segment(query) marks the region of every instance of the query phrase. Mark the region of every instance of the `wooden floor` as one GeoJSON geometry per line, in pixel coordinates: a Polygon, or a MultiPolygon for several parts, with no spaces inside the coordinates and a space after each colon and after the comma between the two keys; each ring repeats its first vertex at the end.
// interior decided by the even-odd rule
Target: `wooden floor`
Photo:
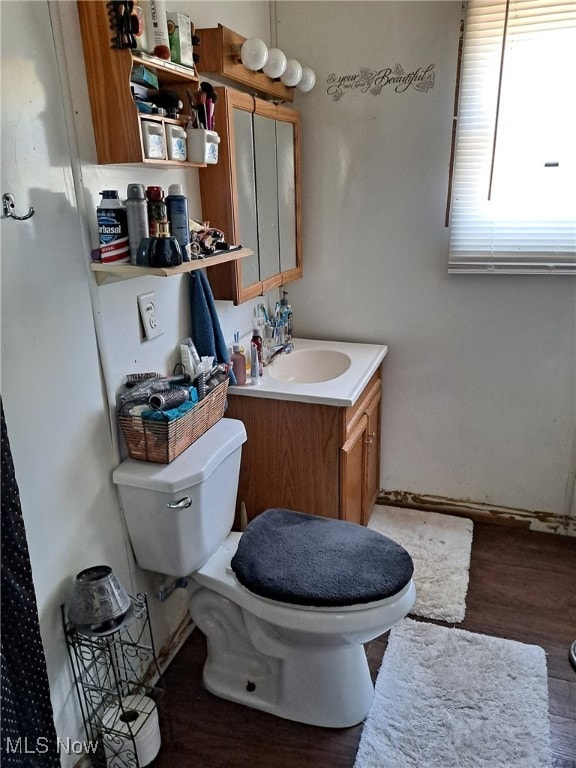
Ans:
{"type": "MultiPolygon", "coordinates": [[[[465,621],[457,626],[462,629],[539,645],[546,650],[548,663],[550,717],[554,768],[576,768],[576,674],[568,660],[568,648],[576,636],[576,539],[483,523],[475,523],[465,621]]],[[[284,720],[214,697],[202,688],[201,675],[206,648],[203,636],[195,630],[165,674],[167,712],[172,724],[173,744],[165,721],[162,726],[163,746],[153,768],[349,768],[353,766],[362,726],[336,730],[308,726],[284,720]]],[[[371,642],[367,650],[372,672],[375,679],[386,644],[386,636],[371,642]]]]}

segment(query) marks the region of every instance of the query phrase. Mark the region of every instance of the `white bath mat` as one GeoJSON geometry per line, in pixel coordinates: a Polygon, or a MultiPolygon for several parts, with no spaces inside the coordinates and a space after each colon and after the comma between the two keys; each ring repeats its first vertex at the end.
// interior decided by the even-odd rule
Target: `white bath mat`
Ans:
{"type": "Polygon", "coordinates": [[[465,600],[468,587],[473,525],[471,520],[454,516],[411,509],[375,505],[368,527],[379,531],[401,544],[412,556],[415,568],[414,579],[417,593],[416,602],[410,614],[432,619],[449,622],[462,622],[465,614],[465,600]]]}
{"type": "Polygon", "coordinates": [[[377,682],[374,702],[365,722],[354,768],[541,768],[550,768],[551,759],[546,660],[543,648],[446,627],[405,619],[392,629],[377,682]]]}

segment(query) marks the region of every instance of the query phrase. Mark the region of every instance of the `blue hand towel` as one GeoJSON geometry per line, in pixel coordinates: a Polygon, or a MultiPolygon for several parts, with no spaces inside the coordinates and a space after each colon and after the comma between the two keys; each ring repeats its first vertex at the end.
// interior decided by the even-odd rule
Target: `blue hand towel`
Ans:
{"type": "MultiPolygon", "coordinates": [[[[213,357],[217,363],[229,363],[228,349],[224,340],[218,316],[216,310],[212,291],[204,270],[196,270],[189,273],[190,279],[191,335],[200,357],[207,356],[213,357]]],[[[236,379],[230,366],[229,374],[230,384],[236,384],[236,379]]]]}

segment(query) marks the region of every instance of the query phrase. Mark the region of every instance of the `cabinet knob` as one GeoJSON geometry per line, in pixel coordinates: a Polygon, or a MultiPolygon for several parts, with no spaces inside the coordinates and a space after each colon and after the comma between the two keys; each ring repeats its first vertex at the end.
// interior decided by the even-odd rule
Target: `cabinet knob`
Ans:
{"type": "Polygon", "coordinates": [[[366,439],[366,444],[371,445],[373,444],[375,437],[375,433],[373,432],[371,433],[369,433],[366,439]]]}

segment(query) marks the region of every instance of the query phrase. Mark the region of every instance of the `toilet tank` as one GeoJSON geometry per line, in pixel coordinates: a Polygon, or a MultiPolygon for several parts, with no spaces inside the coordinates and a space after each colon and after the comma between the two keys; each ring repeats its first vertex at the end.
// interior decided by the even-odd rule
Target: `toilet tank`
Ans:
{"type": "Polygon", "coordinates": [[[158,464],[127,459],[113,471],[113,480],[117,485],[137,563],[141,568],[177,577],[185,576],[195,571],[211,557],[231,531],[234,521],[242,445],[246,440],[245,428],[241,420],[221,419],[169,465],[158,464]]]}

